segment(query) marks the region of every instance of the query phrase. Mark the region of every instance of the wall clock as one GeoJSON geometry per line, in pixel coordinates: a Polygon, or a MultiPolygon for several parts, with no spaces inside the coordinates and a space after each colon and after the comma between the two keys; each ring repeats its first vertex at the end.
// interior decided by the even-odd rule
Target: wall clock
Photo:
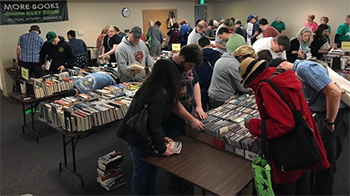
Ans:
{"type": "Polygon", "coordinates": [[[122,9],[122,15],[124,18],[128,18],[130,16],[130,12],[129,8],[126,7],[122,9]]]}

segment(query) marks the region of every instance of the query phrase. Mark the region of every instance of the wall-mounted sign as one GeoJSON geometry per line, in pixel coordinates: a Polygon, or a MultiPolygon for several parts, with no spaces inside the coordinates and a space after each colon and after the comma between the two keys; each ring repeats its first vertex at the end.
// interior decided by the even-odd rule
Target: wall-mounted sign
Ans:
{"type": "Polygon", "coordinates": [[[1,25],[21,24],[30,23],[56,22],[60,21],[64,21],[68,20],[68,16],[67,1],[47,1],[25,2],[18,2],[12,1],[14,2],[0,1],[1,17],[1,25]]]}

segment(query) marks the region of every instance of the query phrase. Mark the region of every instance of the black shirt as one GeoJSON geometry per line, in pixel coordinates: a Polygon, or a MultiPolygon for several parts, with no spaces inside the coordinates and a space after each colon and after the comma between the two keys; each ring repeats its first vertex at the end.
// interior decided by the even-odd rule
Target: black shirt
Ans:
{"type": "MultiPolygon", "coordinates": [[[[105,36],[103,40],[104,52],[106,53],[113,49],[113,45],[115,44],[119,44],[121,42],[121,38],[116,34],[111,37],[111,38],[107,35],[105,36]]],[[[111,57],[109,62],[116,62],[115,54],[111,54],[110,57],[111,57]]]]}
{"type": "MultiPolygon", "coordinates": [[[[194,85],[198,82],[197,75],[194,69],[188,71],[184,71],[182,67],[175,62],[172,58],[170,58],[174,63],[178,69],[181,76],[181,102],[182,104],[186,109],[189,113],[192,113],[192,109],[194,101],[194,85]]],[[[164,128],[167,136],[173,139],[185,133],[185,121],[172,112],[165,123],[164,128]]]]}

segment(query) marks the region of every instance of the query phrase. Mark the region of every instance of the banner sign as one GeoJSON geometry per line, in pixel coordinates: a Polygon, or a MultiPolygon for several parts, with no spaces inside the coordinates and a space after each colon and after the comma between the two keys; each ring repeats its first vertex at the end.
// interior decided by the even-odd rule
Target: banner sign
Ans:
{"type": "Polygon", "coordinates": [[[54,22],[63,21],[68,21],[68,14],[67,1],[50,1],[22,2],[14,2],[16,1],[10,2],[2,1],[0,2],[1,16],[1,25],[21,24],[32,23],[54,22]]]}

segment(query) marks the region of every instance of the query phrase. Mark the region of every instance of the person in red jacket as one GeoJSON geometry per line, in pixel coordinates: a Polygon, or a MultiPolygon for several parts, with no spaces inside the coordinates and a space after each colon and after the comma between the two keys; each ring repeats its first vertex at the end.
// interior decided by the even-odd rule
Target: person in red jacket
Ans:
{"type": "Polygon", "coordinates": [[[261,133],[261,120],[266,118],[267,139],[271,139],[279,137],[293,130],[295,126],[294,118],[291,109],[296,110],[300,110],[308,126],[313,130],[315,140],[319,148],[321,156],[321,163],[315,166],[308,168],[285,172],[280,171],[276,166],[272,159],[270,158],[273,188],[276,195],[307,195],[310,193],[309,186],[310,174],[309,170],[330,168],[330,165],[326,156],[326,152],[321,139],[320,134],[310,109],[303,95],[302,89],[302,85],[293,71],[286,71],[282,69],[277,69],[273,67],[267,68],[267,62],[263,60],[259,61],[249,57],[242,61],[239,67],[239,72],[243,80],[244,87],[253,89],[255,94],[256,100],[261,119],[251,119],[246,121],[246,125],[251,134],[260,137],[261,133]],[[287,106],[270,85],[264,82],[260,83],[261,79],[268,79],[274,83],[288,102],[287,106]]]}

